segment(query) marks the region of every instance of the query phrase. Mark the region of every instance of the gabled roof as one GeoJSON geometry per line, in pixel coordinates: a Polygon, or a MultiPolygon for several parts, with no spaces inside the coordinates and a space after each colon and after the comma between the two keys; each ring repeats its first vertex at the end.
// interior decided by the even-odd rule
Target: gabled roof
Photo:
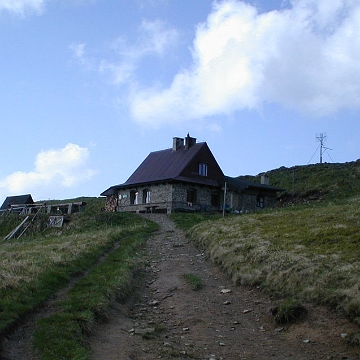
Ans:
{"type": "Polygon", "coordinates": [[[31,194],[25,194],[27,195],[10,196],[6,198],[0,209],[1,210],[5,210],[11,205],[19,205],[30,204],[34,204],[31,194]]]}
{"type": "Polygon", "coordinates": [[[177,150],[168,149],[159,151],[152,152],[148,156],[129,178],[125,183],[127,185],[174,179],[179,178],[182,172],[199,151],[202,147],[206,146],[206,143],[197,143],[187,149],[183,146],[177,150]]]}
{"type": "Polygon", "coordinates": [[[272,194],[284,190],[267,185],[254,183],[242,179],[225,176],[215,159],[206,142],[196,143],[196,140],[187,136],[187,144],[163,150],[151,152],[129,178],[125,183],[113,186],[109,188],[100,194],[102,196],[108,196],[116,194],[119,189],[132,188],[140,185],[144,186],[156,183],[173,182],[180,182],[204,185],[219,188],[223,187],[226,181],[228,189],[239,192],[254,191],[269,192],[272,194]],[[208,173],[206,177],[199,174],[199,163],[208,164],[208,173]],[[195,141],[190,144],[189,139],[195,141]]]}
{"type": "Polygon", "coordinates": [[[150,153],[146,158],[124,184],[116,185],[111,187],[102,193],[101,196],[113,195],[118,189],[132,186],[149,184],[158,182],[175,181],[188,182],[212,186],[220,186],[219,179],[219,175],[223,176],[222,172],[206,143],[206,142],[192,144],[189,148],[182,146],[175,150],[171,148],[150,153]],[[206,177],[198,175],[196,171],[191,171],[189,168],[194,160],[197,158],[201,159],[203,157],[212,162],[216,166],[215,177],[210,176],[206,177]]]}

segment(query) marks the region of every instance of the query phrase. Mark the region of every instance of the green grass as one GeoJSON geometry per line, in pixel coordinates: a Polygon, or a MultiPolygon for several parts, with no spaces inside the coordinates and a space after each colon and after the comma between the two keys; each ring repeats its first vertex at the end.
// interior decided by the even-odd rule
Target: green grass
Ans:
{"type": "MultiPolygon", "coordinates": [[[[196,243],[205,248],[213,261],[220,264],[235,284],[258,287],[280,301],[279,308],[285,317],[280,319],[292,319],[293,313],[302,302],[325,304],[340,310],[360,326],[360,206],[360,161],[343,164],[321,164],[288,168],[283,167],[269,172],[271,185],[286,189],[281,198],[281,204],[289,204],[293,200],[299,205],[247,215],[228,215],[223,220],[221,216],[204,214],[176,214],[171,216],[178,226],[188,231],[196,243]]],[[[88,359],[90,355],[87,340],[97,321],[107,317],[110,301],[120,299],[131,291],[131,274],[137,267],[137,260],[144,240],[157,226],[133,214],[103,212],[104,198],[79,198],[60,201],[55,199],[52,203],[83,201],[87,202],[86,212],[71,215],[71,221],[60,229],[48,229],[46,225],[47,217],[39,217],[21,239],[1,240],[22,221],[20,216],[0,215],[0,335],[4,333],[16,324],[18,320],[68,284],[74,276],[92,269],[71,290],[63,301],[59,303],[55,314],[39,322],[35,338],[42,359],[72,358],[77,359],[88,359]],[[102,263],[97,263],[100,256],[109,252],[120,239],[121,246],[102,263]]],[[[185,280],[191,283],[198,279],[192,274],[184,274],[185,280]]],[[[352,334],[348,343],[359,343],[359,334],[352,334]]],[[[259,181],[259,177],[244,177],[253,181],[259,181]]]]}
{"type": "Polygon", "coordinates": [[[70,290],[65,299],[57,304],[56,313],[39,321],[34,336],[34,342],[41,355],[40,360],[55,359],[89,359],[90,355],[88,343],[88,335],[91,334],[98,320],[105,320],[108,316],[110,303],[115,300],[121,301],[131,292],[132,274],[137,265],[139,255],[138,251],[142,249],[145,239],[142,233],[133,234],[129,232],[123,235],[119,247],[114,251],[102,262],[96,266],[70,290]]]}
{"type": "MultiPolygon", "coordinates": [[[[123,213],[106,213],[99,211],[100,203],[96,201],[84,212],[72,215],[70,222],[60,229],[44,229],[40,227],[37,233],[33,232],[27,233],[21,238],[0,242],[0,335],[12,328],[20,318],[40,305],[47,299],[61,289],[68,285],[73,277],[95,267],[91,272],[92,280],[86,287],[87,278],[79,282],[87,296],[87,302],[82,300],[77,302],[85,304],[85,309],[80,310],[75,314],[67,311],[65,318],[75,316],[79,321],[73,323],[65,330],[56,332],[66,337],[66,332],[81,329],[81,334],[86,333],[85,328],[90,327],[90,323],[103,315],[102,308],[106,308],[106,303],[116,292],[116,298],[127,294],[129,290],[129,272],[134,265],[139,246],[152,231],[159,227],[155,224],[133,214],[123,213]],[[122,244],[102,265],[94,266],[100,257],[113,248],[116,243],[122,244]],[[110,266],[111,270],[106,270],[106,266],[110,266]],[[96,273],[96,269],[101,269],[100,273],[96,273]]],[[[7,227],[7,222],[13,222],[13,217],[1,217],[0,228],[7,227]]],[[[61,312],[56,314],[61,324],[64,320],[61,312]]],[[[49,322],[56,324],[57,320],[53,319],[49,322]]],[[[79,354],[72,358],[82,358],[79,354]]],[[[66,348],[71,348],[67,342],[66,348]]]]}
{"type": "Polygon", "coordinates": [[[293,298],[300,302],[308,301],[320,304],[326,304],[342,311],[354,321],[360,321],[360,198],[356,197],[336,203],[325,203],[320,206],[302,206],[269,211],[248,215],[230,216],[224,219],[201,222],[190,230],[189,234],[197,243],[206,248],[212,260],[220,265],[236,284],[259,287],[275,298],[282,299],[293,298]]]}
{"type": "Polygon", "coordinates": [[[170,215],[171,218],[178,227],[181,228],[186,231],[190,229],[197,224],[211,219],[212,220],[220,219],[221,215],[216,214],[216,215],[212,214],[200,213],[176,213],[170,215]]]}
{"type": "Polygon", "coordinates": [[[204,284],[201,278],[196,275],[192,274],[183,274],[183,278],[185,279],[187,283],[191,285],[192,289],[195,291],[197,291],[203,288],[204,286],[204,284]]]}
{"type": "MultiPolygon", "coordinates": [[[[270,185],[286,189],[281,195],[281,202],[287,204],[293,200],[297,203],[312,201],[316,200],[337,201],[347,198],[353,197],[360,193],[360,160],[344,163],[327,163],[302,166],[294,166],[290,168],[282,167],[267,172],[270,179],[270,185]]],[[[256,182],[260,182],[261,174],[254,176],[241,176],[241,178],[256,182]]]]}
{"type": "Polygon", "coordinates": [[[303,318],[307,312],[306,308],[299,303],[298,300],[291,298],[281,301],[280,305],[271,310],[274,316],[275,321],[279,324],[287,324],[292,323],[298,320],[303,318]]]}

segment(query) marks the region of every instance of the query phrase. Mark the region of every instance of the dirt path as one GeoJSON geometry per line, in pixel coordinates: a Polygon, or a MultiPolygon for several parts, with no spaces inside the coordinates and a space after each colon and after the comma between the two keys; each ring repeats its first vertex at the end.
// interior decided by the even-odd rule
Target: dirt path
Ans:
{"type": "Polygon", "coordinates": [[[93,359],[122,360],[134,359],[138,360],[165,359],[269,359],[360,359],[360,349],[347,347],[340,336],[355,329],[353,325],[325,309],[309,307],[309,314],[302,323],[288,327],[277,327],[270,314],[271,301],[258,291],[235,286],[222,273],[207,260],[204,252],[196,248],[187,240],[182,231],[176,228],[166,215],[154,214],[148,217],[162,225],[161,229],[148,242],[148,256],[146,273],[137,286],[137,292],[124,304],[114,304],[112,317],[108,323],[100,325],[91,340],[92,345],[93,359]],[[194,291],[184,279],[183,274],[192,274],[201,278],[205,286],[202,290],[194,291]]]}
{"type": "MultiPolygon", "coordinates": [[[[182,231],[176,228],[166,215],[154,214],[147,216],[160,224],[162,228],[148,241],[147,248],[148,252],[145,275],[136,279],[137,289],[125,304],[113,303],[111,320],[98,326],[96,332],[90,340],[94,360],[120,360],[182,359],[232,360],[237,359],[314,359],[351,360],[360,359],[360,348],[346,347],[340,335],[357,329],[346,320],[323,308],[308,307],[309,315],[302,323],[287,327],[278,327],[273,320],[269,310],[273,305],[271,301],[258,291],[234,286],[222,272],[208,261],[203,251],[195,248],[182,231]],[[204,286],[201,290],[194,291],[184,279],[183,274],[192,274],[202,279],[204,286]]],[[[36,320],[54,311],[54,304],[60,299],[66,296],[67,287],[30,316],[11,334],[3,339],[0,360],[35,360],[38,359],[31,346],[31,339],[36,320]]]]}

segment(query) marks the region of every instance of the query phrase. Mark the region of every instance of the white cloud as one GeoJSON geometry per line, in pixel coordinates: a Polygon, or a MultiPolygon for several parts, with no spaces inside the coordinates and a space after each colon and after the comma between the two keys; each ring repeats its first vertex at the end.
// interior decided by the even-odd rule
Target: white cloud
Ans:
{"type": "Polygon", "coordinates": [[[99,61],[93,56],[86,51],[86,44],[82,43],[72,43],[69,48],[80,65],[87,70],[99,71],[100,73],[109,75],[112,82],[117,85],[122,85],[130,83],[142,59],[148,56],[156,56],[160,57],[164,56],[169,48],[173,46],[177,42],[178,34],[176,30],[168,27],[166,23],[159,20],[151,21],[143,20],[137,31],[135,41],[123,36],[122,35],[107,45],[108,49],[108,57],[99,61]]]}
{"type": "Polygon", "coordinates": [[[74,57],[80,66],[88,71],[97,69],[97,66],[88,54],[86,50],[86,44],[84,43],[72,43],[69,47],[70,51],[72,51],[74,57]]]}
{"type": "Polygon", "coordinates": [[[141,57],[147,54],[154,54],[163,56],[168,47],[172,45],[174,41],[176,41],[178,34],[176,30],[171,28],[167,28],[166,24],[162,21],[159,20],[151,21],[144,20],[139,28],[141,36],[139,40],[139,44],[135,48],[135,53],[138,52],[138,56],[141,57]]]}
{"type": "Polygon", "coordinates": [[[151,21],[144,20],[138,30],[138,37],[134,44],[130,45],[128,39],[120,37],[111,44],[111,51],[116,54],[119,59],[116,61],[102,60],[99,67],[99,71],[110,73],[115,84],[124,84],[130,79],[138,67],[138,64],[144,57],[153,55],[158,56],[163,56],[168,48],[172,46],[176,42],[178,35],[176,30],[167,27],[167,26],[164,22],[159,20],[151,21]]]}
{"type": "Polygon", "coordinates": [[[0,0],[0,11],[4,10],[9,12],[14,13],[17,15],[24,16],[28,13],[34,12],[38,14],[40,14],[44,11],[45,0],[0,0]]]}
{"type": "Polygon", "coordinates": [[[51,188],[51,193],[56,196],[56,192],[64,188],[74,187],[80,183],[90,180],[96,172],[88,167],[89,153],[88,149],[75,144],[70,143],[61,149],[42,151],[36,157],[34,170],[29,172],[18,171],[11,174],[0,180],[0,193],[5,197],[9,195],[17,195],[25,193],[32,193],[38,198],[42,196],[51,188]]]}
{"type": "Polygon", "coordinates": [[[134,87],[129,97],[130,109],[133,119],[139,122],[155,125],[170,121],[175,122],[229,113],[247,108],[254,109],[266,102],[274,102],[318,116],[331,114],[342,108],[360,107],[360,2],[356,0],[292,0],[290,8],[259,14],[255,7],[240,1],[233,0],[213,3],[213,9],[206,22],[198,26],[192,48],[193,66],[178,72],[174,77],[170,86],[148,88],[134,87]]]}
{"type": "Polygon", "coordinates": [[[75,57],[81,60],[84,57],[85,53],[85,48],[86,44],[82,43],[80,44],[72,43],[69,48],[73,51],[75,57]]]}

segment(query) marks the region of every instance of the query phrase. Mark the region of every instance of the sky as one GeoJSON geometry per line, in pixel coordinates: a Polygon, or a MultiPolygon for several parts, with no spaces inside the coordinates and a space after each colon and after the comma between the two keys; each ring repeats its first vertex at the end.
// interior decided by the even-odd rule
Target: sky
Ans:
{"type": "Polygon", "coordinates": [[[207,143],[224,173],[229,176],[254,175],[284,166],[289,167],[320,162],[319,134],[324,134],[323,162],[340,163],[355,161],[360,158],[360,0],[233,0],[223,1],[201,0],[0,0],[0,204],[8,196],[30,193],[35,201],[51,199],[67,199],[83,196],[97,196],[111,186],[125,182],[150,152],[172,147],[172,138],[189,135],[207,143]]]}

